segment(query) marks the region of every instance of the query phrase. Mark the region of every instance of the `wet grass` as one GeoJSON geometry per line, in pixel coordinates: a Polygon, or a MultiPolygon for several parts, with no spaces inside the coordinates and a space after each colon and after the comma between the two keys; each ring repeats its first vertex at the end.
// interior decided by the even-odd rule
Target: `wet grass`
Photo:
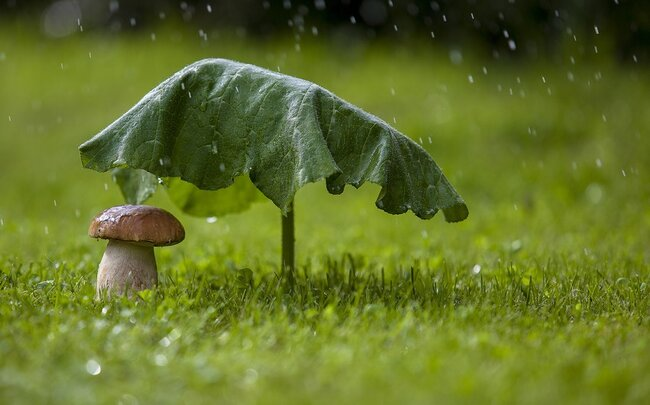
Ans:
{"type": "Polygon", "coordinates": [[[148,35],[110,38],[90,35],[57,41],[45,40],[16,28],[0,34],[2,92],[0,117],[0,403],[192,403],[221,402],[368,403],[495,402],[526,403],[643,403],[650,395],[649,299],[650,225],[648,71],[632,66],[619,66],[600,60],[523,65],[471,60],[469,52],[460,66],[450,64],[446,53],[422,43],[405,47],[353,44],[343,49],[333,42],[303,42],[299,53],[291,41],[203,43],[185,31],[183,41],[172,31],[158,31],[156,43],[148,35]],[[269,202],[213,223],[179,214],[162,192],[151,201],[176,213],[188,230],[186,242],[156,251],[162,284],[157,290],[141,293],[139,300],[94,301],[94,276],[105,244],[86,237],[87,222],[100,210],[123,201],[108,175],[82,170],[76,147],[126,110],[154,85],[186,63],[208,56],[231,57],[313,80],[392,123],[428,149],[468,202],[471,217],[465,223],[449,225],[439,218],[423,222],[409,214],[393,218],[372,206],[379,189],[368,186],[331,197],[320,183],[304,188],[296,198],[298,272],[292,276],[278,272],[280,214],[269,202]]]}

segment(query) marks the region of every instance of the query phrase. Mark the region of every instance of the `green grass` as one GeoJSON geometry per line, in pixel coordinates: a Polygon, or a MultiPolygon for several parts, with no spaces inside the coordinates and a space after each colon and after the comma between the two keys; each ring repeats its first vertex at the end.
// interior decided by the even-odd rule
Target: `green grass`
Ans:
{"type": "Polygon", "coordinates": [[[467,51],[463,65],[451,65],[446,53],[425,43],[343,46],[325,41],[302,42],[298,53],[292,41],[213,40],[203,44],[194,33],[159,30],[153,43],[148,34],[110,38],[89,34],[59,41],[45,40],[16,26],[0,31],[0,215],[0,403],[217,403],[359,403],[505,402],[516,403],[642,403],[650,397],[650,300],[648,294],[650,251],[650,117],[649,113],[650,76],[646,68],[610,64],[607,58],[564,63],[510,64],[473,60],[467,51]],[[331,197],[322,183],[305,187],[296,197],[297,274],[293,282],[279,272],[280,215],[272,204],[262,202],[243,214],[224,217],[213,223],[179,214],[162,192],[150,202],[173,211],[187,227],[187,239],[180,245],[156,250],[162,285],[139,300],[94,301],[94,277],[105,244],[86,237],[88,222],[99,210],[123,202],[109,175],[82,170],[76,146],[115,119],[162,79],[195,59],[217,56],[250,62],[314,81],[393,124],[428,149],[469,204],[471,217],[462,224],[445,224],[441,217],[424,222],[411,215],[389,216],[373,207],[378,189],[369,185],[331,197]]]}

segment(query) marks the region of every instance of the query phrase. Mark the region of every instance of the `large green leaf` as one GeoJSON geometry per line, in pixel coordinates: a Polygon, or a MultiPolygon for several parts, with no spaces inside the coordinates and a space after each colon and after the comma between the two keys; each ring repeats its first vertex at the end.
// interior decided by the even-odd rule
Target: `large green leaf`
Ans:
{"type": "Polygon", "coordinates": [[[258,189],[284,211],[288,208],[297,190],[307,183],[325,179],[330,193],[339,195],[347,183],[359,188],[366,180],[381,185],[381,190],[375,206],[391,214],[401,214],[410,209],[420,218],[430,218],[441,208],[447,221],[461,221],[469,215],[466,205],[425,150],[380,119],[341,99],[313,83],[246,64],[220,59],[206,59],[188,66],[160,84],[120,118],[80,147],[82,162],[85,167],[100,171],[121,167],[145,170],[161,178],[179,178],[203,190],[217,190],[230,186],[236,177],[247,174],[258,189]]]}

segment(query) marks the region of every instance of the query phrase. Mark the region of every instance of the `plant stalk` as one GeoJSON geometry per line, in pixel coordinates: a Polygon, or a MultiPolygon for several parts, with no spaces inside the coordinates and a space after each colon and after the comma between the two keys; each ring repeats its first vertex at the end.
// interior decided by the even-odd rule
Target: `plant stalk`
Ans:
{"type": "Polygon", "coordinates": [[[294,205],[292,200],[285,215],[282,215],[282,272],[287,271],[291,274],[293,274],[295,269],[295,239],[294,216],[294,205]]]}

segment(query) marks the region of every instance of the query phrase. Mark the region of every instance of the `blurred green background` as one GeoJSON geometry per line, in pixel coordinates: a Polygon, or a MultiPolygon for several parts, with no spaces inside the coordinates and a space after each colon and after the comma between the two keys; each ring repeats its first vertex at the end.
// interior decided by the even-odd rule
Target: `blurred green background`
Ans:
{"type": "MultiPolygon", "coordinates": [[[[369,399],[415,403],[437,398],[449,401],[566,402],[640,402],[649,391],[648,282],[650,255],[650,90],[648,11],[643,1],[521,1],[481,2],[325,1],[165,2],[88,1],[26,2],[7,0],[0,5],[0,321],[0,397],[10,402],[82,402],[92,394],[98,403],[203,401],[213,395],[224,400],[321,402],[369,399]],[[215,219],[193,218],[179,212],[161,192],[149,202],[171,210],[187,228],[184,243],[156,251],[162,281],[153,304],[93,303],[95,269],[106,244],[86,237],[87,224],[97,212],[124,201],[109,175],[82,169],[77,146],[116,119],[158,83],[187,64],[206,57],[232,58],[312,81],[382,118],[427,149],[468,204],[471,216],[461,224],[446,224],[440,216],[425,222],[409,213],[393,217],[373,207],[379,188],[369,185],[332,197],[321,182],[304,188],[296,197],[297,266],[315,274],[311,293],[329,296],[325,304],[307,295],[284,296],[281,292],[241,297],[239,287],[229,283],[250,267],[260,288],[279,268],[280,214],[270,202],[259,203],[247,212],[215,219]],[[405,292],[389,299],[319,283],[333,261],[354,266],[368,280],[385,275],[405,292]],[[431,276],[431,283],[450,281],[450,293],[435,306],[410,297],[409,268],[431,276]],[[533,282],[540,302],[528,307],[533,282]],[[93,379],[98,361],[104,365],[103,379],[93,379]],[[170,341],[179,349],[159,357],[170,341]],[[154,390],[158,380],[169,384],[154,390]]],[[[437,287],[421,296],[439,296],[437,287]]]]}

